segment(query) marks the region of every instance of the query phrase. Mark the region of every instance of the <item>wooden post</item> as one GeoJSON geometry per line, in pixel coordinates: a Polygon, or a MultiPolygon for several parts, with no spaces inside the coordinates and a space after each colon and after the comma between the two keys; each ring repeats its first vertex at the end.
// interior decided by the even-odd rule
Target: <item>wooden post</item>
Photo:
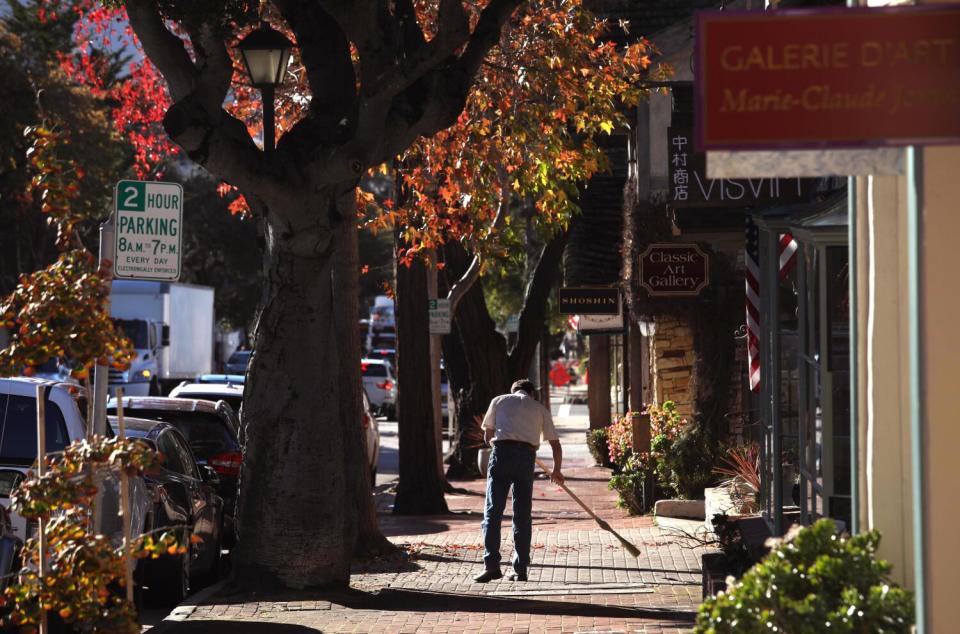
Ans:
{"type": "MultiPolygon", "coordinates": [[[[42,477],[46,470],[45,459],[46,438],[45,427],[45,405],[46,387],[39,384],[36,388],[37,416],[37,437],[38,457],[37,476],[42,477]]],[[[38,534],[39,544],[38,553],[39,575],[41,580],[45,577],[48,567],[46,521],[41,517],[38,521],[38,534]]],[[[48,633],[47,612],[41,605],[39,628],[39,633],[44,634],[48,633]]]]}
{"type": "MultiPolygon", "coordinates": [[[[129,481],[125,470],[121,470],[120,477],[120,515],[123,533],[122,552],[124,567],[126,599],[133,604],[134,599],[133,576],[130,553],[131,535],[129,504],[129,481]]],[[[125,440],[125,426],[123,406],[123,388],[118,386],[116,395],[117,401],[117,410],[118,438],[121,442],[125,440]]]]}
{"type": "Polygon", "coordinates": [[[630,411],[641,412],[644,408],[643,379],[645,374],[644,369],[644,357],[643,350],[646,343],[640,332],[638,324],[631,319],[628,324],[629,351],[628,362],[630,367],[629,376],[629,399],[630,411]]]}
{"type": "MultiPolygon", "coordinates": [[[[443,445],[441,397],[441,382],[440,367],[441,359],[442,335],[430,333],[429,341],[430,351],[431,391],[433,407],[433,427],[435,438],[437,458],[436,462],[440,478],[445,479],[443,457],[443,445]]],[[[425,271],[427,278],[427,289],[428,299],[438,299],[438,293],[437,269],[435,261],[431,260],[425,271]]]]}
{"type": "Polygon", "coordinates": [[[590,429],[599,429],[609,426],[611,422],[610,371],[610,352],[609,335],[589,335],[589,342],[590,353],[588,371],[588,402],[590,429]]]}
{"type": "Polygon", "coordinates": [[[648,453],[651,448],[651,427],[649,414],[642,414],[636,413],[631,415],[632,434],[634,453],[648,453]]]}

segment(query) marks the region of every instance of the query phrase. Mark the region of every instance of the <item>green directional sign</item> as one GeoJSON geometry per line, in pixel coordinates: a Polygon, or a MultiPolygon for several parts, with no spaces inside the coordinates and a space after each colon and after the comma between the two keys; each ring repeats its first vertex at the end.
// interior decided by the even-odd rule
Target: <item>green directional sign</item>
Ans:
{"type": "Polygon", "coordinates": [[[119,278],[173,281],[179,279],[181,266],[183,189],[180,184],[175,183],[122,180],[117,183],[114,197],[115,241],[114,275],[119,278]]]}

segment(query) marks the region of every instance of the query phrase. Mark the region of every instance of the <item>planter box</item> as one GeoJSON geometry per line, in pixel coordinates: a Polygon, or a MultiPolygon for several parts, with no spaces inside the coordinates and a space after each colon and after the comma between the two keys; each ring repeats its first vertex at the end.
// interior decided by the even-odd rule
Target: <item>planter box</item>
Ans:
{"type": "Polygon", "coordinates": [[[701,556],[702,574],[702,599],[705,600],[716,595],[717,592],[726,589],[726,579],[732,572],[726,555],[722,553],[706,553],[701,556]]]}
{"type": "Polygon", "coordinates": [[[689,500],[669,499],[657,501],[654,508],[654,514],[657,516],[700,520],[704,520],[705,505],[703,500],[689,500]]]}

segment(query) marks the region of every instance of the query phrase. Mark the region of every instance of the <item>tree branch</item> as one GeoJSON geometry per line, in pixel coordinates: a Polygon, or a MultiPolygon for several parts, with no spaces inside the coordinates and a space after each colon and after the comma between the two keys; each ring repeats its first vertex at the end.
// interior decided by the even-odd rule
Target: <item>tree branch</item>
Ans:
{"type": "Polygon", "coordinates": [[[550,291],[559,274],[559,265],[570,233],[566,230],[553,238],[544,246],[530,282],[527,286],[519,319],[517,342],[509,354],[509,365],[513,379],[525,375],[530,366],[545,322],[550,291]]]}
{"type": "Polygon", "coordinates": [[[155,0],[126,0],[126,8],[130,24],[136,33],[146,54],[164,77],[168,85],[171,97],[175,101],[184,98],[192,92],[198,73],[182,41],[167,29],[164,24],[155,0]]]}
{"type": "Polygon", "coordinates": [[[125,0],[131,27],[136,33],[147,56],[163,75],[174,103],[164,116],[163,125],[171,139],[179,145],[192,160],[245,191],[260,195],[264,187],[264,173],[269,173],[257,148],[242,122],[227,113],[221,108],[232,78],[232,64],[221,34],[215,27],[208,26],[195,29],[191,36],[198,55],[199,68],[191,59],[183,42],[166,28],[155,0],[125,0]]]}
{"type": "MultiPolygon", "coordinates": [[[[450,313],[455,314],[457,305],[470,289],[479,277],[482,262],[480,254],[475,254],[465,272],[451,287],[446,298],[450,300],[450,313]]],[[[495,236],[505,220],[505,209],[507,206],[507,199],[503,198],[490,228],[489,234],[495,236]]]]}

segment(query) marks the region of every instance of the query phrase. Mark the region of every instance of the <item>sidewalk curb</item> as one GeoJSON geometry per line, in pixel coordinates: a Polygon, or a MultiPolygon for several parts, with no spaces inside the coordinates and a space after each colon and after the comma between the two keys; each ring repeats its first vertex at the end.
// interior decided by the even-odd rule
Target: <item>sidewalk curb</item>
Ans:
{"type": "Polygon", "coordinates": [[[183,602],[177,606],[161,621],[146,631],[152,634],[165,634],[174,630],[177,624],[187,620],[191,616],[198,606],[217,593],[226,583],[228,579],[223,579],[189,597],[183,602]]]}

